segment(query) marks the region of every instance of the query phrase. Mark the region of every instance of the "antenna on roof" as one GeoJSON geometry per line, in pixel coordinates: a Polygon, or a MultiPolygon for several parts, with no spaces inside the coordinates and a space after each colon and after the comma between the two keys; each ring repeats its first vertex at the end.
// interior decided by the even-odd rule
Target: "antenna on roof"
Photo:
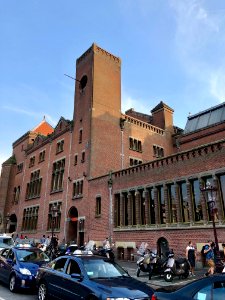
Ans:
{"type": "Polygon", "coordinates": [[[76,81],[80,82],[80,80],[78,80],[75,78],[73,78],[73,77],[66,74],[63,74],[66,76],[76,81]]]}

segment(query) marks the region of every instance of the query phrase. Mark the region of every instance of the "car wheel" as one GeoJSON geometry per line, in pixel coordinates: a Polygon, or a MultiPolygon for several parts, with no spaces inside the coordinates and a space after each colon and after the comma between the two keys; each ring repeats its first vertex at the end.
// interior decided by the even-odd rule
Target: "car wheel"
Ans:
{"type": "Polygon", "coordinates": [[[172,282],[173,278],[173,277],[172,273],[168,272],[164,274],[164,278],[166,282],[172,282]]]}
{"type": "Polygon", "coordinates": [[[48,299],[47,286],[43,281],[42,284],[41,282],[38,288],[38,300],[46,300],[48,299]]]}
{"type": "Polygon", "coordinates": [[[12,292],[16,292],[16,279],[15,275],[13,275],[10,277],[9,284],[9,290],[12,292]]]}

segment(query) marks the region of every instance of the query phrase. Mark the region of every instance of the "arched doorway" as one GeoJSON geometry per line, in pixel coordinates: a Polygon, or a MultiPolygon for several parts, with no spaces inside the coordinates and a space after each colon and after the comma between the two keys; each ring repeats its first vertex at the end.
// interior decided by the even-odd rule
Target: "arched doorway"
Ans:
{"type": "Polygon", "coordinates": [[[11,233],[16,232],[17,226],[17,218],[15,214],[11,214],[9,219],[8,232],[11,233]]]}
{"type": "Polygon", "coordinates": [[[67,241],[69,242],[78,243],[77,239],[78,221],[78,213],[77,208],[73,206],[74,207],[71,207],[68,213],[68,220],[69,220],[68,224],[67,241]]]}
{"type": "Polygon", "coordinates": [[[158,253],[160,257],[166,257],[166,254],[169,250],[169,244],[167,240],[163,237],[162,237],[158,239],[157,243],[157,247],[158,253]]]}

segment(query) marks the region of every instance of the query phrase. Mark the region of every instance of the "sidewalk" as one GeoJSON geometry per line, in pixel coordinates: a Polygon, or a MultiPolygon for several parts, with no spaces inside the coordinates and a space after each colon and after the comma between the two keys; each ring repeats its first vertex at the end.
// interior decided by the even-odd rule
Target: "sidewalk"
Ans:
{"type": "Polygon", "coordinates": [[[130,261],[125,261],[117,260],[116,262],[126,270],[128,271],[129,275],[147,284],[153,288],[156,289],[162,288],[169,289],[175,289],[199,278],[202,278],[206,272],[208,268],[199,268],[195,270],[195,276],[191,277],[190,275],[187,279],[179,279],[179,277],[178,276],[174,277],[173,281],[171,282],[166,282],[162,276],[157,275],[153,275],[151,280],[148,279],[148,274],[146,273],[141,272],[140,277],[137,277],[136,273],[137,267],[137,266],[136,262],[130,261]]]}

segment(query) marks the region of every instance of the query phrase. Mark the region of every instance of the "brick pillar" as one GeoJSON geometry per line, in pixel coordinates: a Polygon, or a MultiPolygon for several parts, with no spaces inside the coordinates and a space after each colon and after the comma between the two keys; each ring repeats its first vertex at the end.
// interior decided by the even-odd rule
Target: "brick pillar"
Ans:
{"type": "Polygon", "coordinates": [[[158,196],[158,192],[156,187],[153,188],[154,197],[155,213],[155,221],[156,225],[159,225],[161,223],[160,220],[160,210],[158,196]]]}
{"type": "Polygon", "coordinates": [[[190,224],[193,224],[195,221],[195,217],[194,208],[193,201],[191,193],[191,185],[189,181],[186,182],[187,190],[187,197],[189,209],[190,224]]]}
{"type": "Polygon", "coordinates": [[[217,214],[216,212],[215,218],[215,220],[217,216],[219,223],[222,223],[223,221],[223,215],[222,211],[223,211],[222,205],[222,201],[221,196],[219,192],[219,186],[218,179],[215,175],[213,178],[213,184],[216,189],[217,189],[217,193],[215,207],[217,210],[217,214]]]}
{"type": "Polygon", "coordinates": [[[120,196],[120,226],[124,226],[125,224],[125,208],[124,210],[125,202],[125,197],[123,193],[121,193],[120,196]]]}
{"type": "Polygon", "coordinates": [[[151,224],[150,209],[150,198],[149,191],[145,189],[143,192],[143,193],[145,200],[145,215],[146,225],[147,225],[151,224]]]}
{"type": "Polygon", "coordinates": [[[166,220],[166,224],[172,223],[171,222],[171,209],[170,205],[171,206],[169,202],[169,199],[168,186],[166,185],[163,186],[164,192],[164,196],[165,210],[166,220]]]}
{"type": "Polygon", "coordinates": [[[140,225],[141,224],[140,211],[140,206],[141,196],[139,191],[136,191],[135,194],[135,200],[136,216],[136,225],[140,225]]]}
{"type": "Polygon", "coordinates": [[[128,193],[128,197],[127,195],[128,199],[128,226],[132,226],[133,225],[133,221],[131,220],[133,220],[132,213],[133,209],[132,211],[132,195],[129,191],[128,193]]]}
{"type": "Polygon", "coordinates": [[[181,205],[180,196],[179,190],[179,186],[176,182],[175,185],[175,199],[177,214],[177,223],[182,223],[182,218],[181,209],[182,209],[181,205]]]}
{"type": "MultiPolygon", "coordinates": [[[[207,224],[209,220],[209,218],[207,210],[207,205],[206,200],[203,195],[201,191],[200,192],[200,201],[202,206],[203,220],[204,224],[207,224]]],[[[202,178],[199,178],[199,185],[200,189],[204,187],[204,182],[202,178]]]]}

